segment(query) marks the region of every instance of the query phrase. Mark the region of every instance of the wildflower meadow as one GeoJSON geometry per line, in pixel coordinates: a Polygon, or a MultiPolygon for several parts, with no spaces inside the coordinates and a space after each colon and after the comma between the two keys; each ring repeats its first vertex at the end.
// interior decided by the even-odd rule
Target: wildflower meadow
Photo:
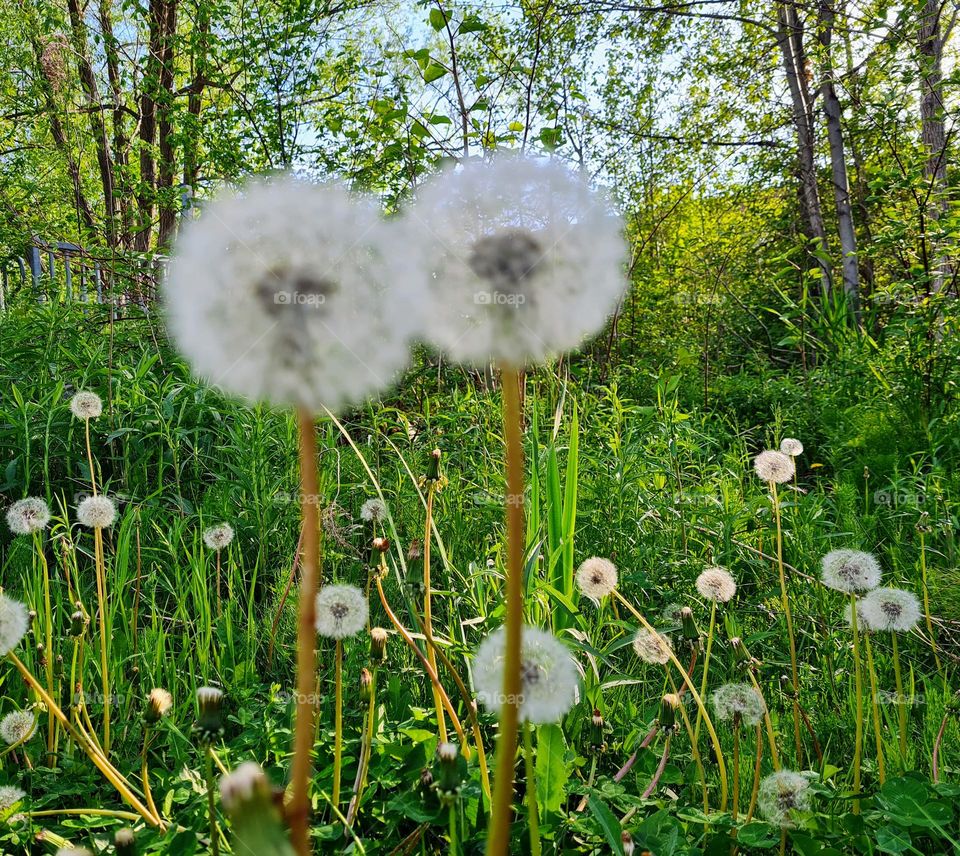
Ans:
{"type": "MultiPolygon", "coordinates": [[[[170,0],[150,5],[153,33],[136,117],[162,139],[141,141],[137,175],[154,175],[149,197],[118,161],[104,227],[114,242],[108,258],[69,242],[32,243],[26,260],[5,268],[0,332],[0,854],[308,856],[312,854],[651,854],[946,854],[960,851],[960,578],[956,534],[960,512],[954,192],[922,202],[926,290],[896,304],[869,301],[920,269],[904,247],[917,236],[874,225],[875,249],[849,252],[850,199],[836,208],[840,255],[817,229],[802,133],[793,186],[759,217],[770,225],[794,217],[774,241],[736,225],[722,243],[698,242],[723,217],[742,216],[761,194],[710,212],[745,176],[692,191],[676,173],[670,212],[685,224],[655,236],[636,215],[648,198],[621,168],[616,145],[569,138],[497,136],[463,115],[463,151],[382,168],[381,184],[355,169],[361,134],[343,151],[238,169],[204,102],[257,83],[215,69],[231,17],[201,2],[186,24],[170,0]],[[182,91],[190,120],[170,136],[185,31],[199,80],[182,91]],[[137,245],[132,208],[158,218],[159,234],[137,245]],[[736,268],[723,306],[704,298],[728,263],[736,268]],[[191,197],[168,210],[175,160],[191,197]],[[713,273],[692,267],[715,250],[713,273]],[[870,261],[871,285],[851,284],[870,261]]],[[[30,31],[56,150],[66,154],[80,219],[96,178],[81,173],[70,123],[56,118],[76,62],[89,109],[100,116],[98,86],[123,96],[125,27],[107,31],[111,3],[96,12],[70,5],[70,35],[57,42],[41,16],[30,31]]],[[[436,66],[464,102],[455,38],[488,31],[479,14],[438,5],[409,12],[449,39],[452,61],[436,66]]],[[[786,67],[774,80],[810,99],[798,6],[777,5],[786,67]]],[[[834,118],[828,31],[835,21],[823,8],[816,40],[824,115],[834,118]]],[[[585,116],[617,85],[613,29],[591,49],[613,62],[582,102],[585,116]]],[[[111,140],[101,117],[91,140],[125,153],[132,124],[115,115],[111,140]]],[[[874,195],[897,182],[860,149],[874,195]]],[[[923,113],[915,159],[938,144],[923,113]]],[[[728,4],[684,6],[723,21],[728,4]]],[[[292,69],[335,60],[283,54],[292,69]]],[[[862,34],[844,17],[851,57],[862,34]]],[[[834,124],[825,144],[838,181],[834,124]]],[[[362,71],[342,68],[317,91],[362,71]]],[[[543,6],[541,24],[570,12],[543,6]]],[[[747,28],[755,9],[728,16],[747,28]]]]}

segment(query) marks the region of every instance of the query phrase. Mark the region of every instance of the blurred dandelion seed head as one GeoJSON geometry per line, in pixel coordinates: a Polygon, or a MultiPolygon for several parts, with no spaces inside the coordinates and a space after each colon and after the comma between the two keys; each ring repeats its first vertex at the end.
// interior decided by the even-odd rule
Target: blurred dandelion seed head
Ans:
{"type": "Polygon", "coordinates": [[[29,628],[29,612],[24,604],[5,595],[0,593],[0,656],[5,656],[17,647],[26,634],[29,628]]]}
{"type": "Polygon", "coordinates": [[[723,721],[732,721],[737,715],[746,725],[757,725],[763,717],[766,710],[765,702],[755,688],[750,683],[727,683],[715,690],[711,696],[711,701],[716,712],[717,718],[723,721]]]}
{"type": "Polygon", "coordinates": [[[636,655],[645,663],[662,665],[669,662],[673,646],[668,636],[641,627],[636,633],[632,643],[636,655]]]}
{"type": "Polygon", "coordinates": [[[24,710],[10,712],[0,720],[0,736],[6,744],[11,746],[31,739],[36,731],[37,724],[35,714],[31,711],[24,710]]]}
{"type": "Polygon", "coordinates": [[[782,769],[767,776],[762,780],[759,791],[758,802],[762,814],[771,823],[786,828],[794,827],[796,820],[796,815],[811,810],[812,794],[810,790],[810,775],[782,769]]]}
{"type": "Polygon", "coordinates": [[[780,445],[780,452],[791,457],[796,457],[802,454],[804,450],[803,442],[795,438],[784,438],[780,445]]]}

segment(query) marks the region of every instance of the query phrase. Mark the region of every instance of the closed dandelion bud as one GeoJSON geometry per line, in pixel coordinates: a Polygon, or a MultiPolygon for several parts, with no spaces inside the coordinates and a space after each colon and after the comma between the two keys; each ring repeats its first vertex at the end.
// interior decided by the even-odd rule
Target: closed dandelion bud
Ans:
{"type": "Polygon", "coordinates": [[[168,713],[172,706],[172,696],[167,690],[160,688],[154,688],[148,695],[144,713],[144,720],[148,725],[152,725],[159,721],[162,717],[168,713]]]}
{"type": "Polygon", "coordinates": [[[426,470],[424,477],[425,481],[430,482],[434,482],[439,481],[441,477],[440,472],[440,460],[442,454],[440,448],[434,448],[428,458],[426,470]]]}
{"type": "Polygon", "coordinates": [[[222,735],[223,731],[222,711],[223,695],[221,690],[211,687],[202,687],[197,690],[197,699],[199,707],[199,713],[197,721],[194,726],[194,730],[197,735],[201,745],[209,745],[222,735]]]}
{"type": "Polygon", "coordinates": [[[26,613],[30,623],[36,620],[37,616],[37,612],[32,609],[26,613]]]}
{"type": "Polygon", "coordinates": [[[43,642],[36,644],[36,649],[37,657],[38,661],[41,666],[45,666],[47,662],[45,648],[43,642]]]}
{"type": "Polygon", "coordinates": [[[690,643],[695,643],[700,641],[700,632],[695,619],[692,609],[689,607],[683,607],[680,612],[681,625],[684,639],[690,643]]]}
{"type": "Polygon", "coordinates": [[[407,553],[407,560],[410,562],[417,561],[422,558],[422,541],[419,539],[413,539],[410,543],[407,553]]]}
{"type": "Polygon", "coordinates": [[[372,675],[368,669],[362,668],[360,676],[360,695],[362,700],[367,701],[370,699],[373,683],[372,675]]]}
{"type": "Polygon", "coordinates": [[[281,816],[280,809],[274,797],[274,790],[260,766],[254,762],[248,760],[220,779],[221,803],[232,821],[235,839],[234,848],[236,852],[252,854],[259,856],[294,856],[294,852],[281,816]]]}
{"type": "Polygon", "coordinates": [[[621,834],[621,844],[624,856],[633,856],[635,849],[635,844],[631,834],[627,830],[623,830],[621,834]]]}
{"type": "Polygon", "coordinates": [[[921,513],[919,520],[916,522],[916,531],[921,534],[928,534],[933,531],[930,522],[929,513],[925,511],[921,513]]]}
{"type": "Polygon", "coordinates": [[[64,661],[62,655],[57,655],[57,656],[54,662],[54,674],[57,679],[63,678],[64,670],[64,661]]]}
{"type": "Polygon", "coordinates": [[[378,627],[373,627],[370,632],[370,659],[372,664],[379,665],[385,662],[386,658],[386,648],[388,636],[387,632],[384,628],[378,627]]]}
{"type": "Polygon", "coordinates": [[[116,832],[114,842],[117,856],[135,856],[136,852],[135,838],[132,830],[128,828],[122,828],[116,832]]]}
{"type": "Polygon", "coordinates": [[[389,539],[382,537],[377,537],[372,540],[371,547],[371,555],[370,564],[374,566],[379,566],[381,556],[387,552],[390,547],[390,543],[389,539]]]}
{"type": "Polygon", "coordinates": [[[466,763],[460,754],[458,747],[454,743],[442,742],[437,746],[435,780],[433,786],[443,804],[448,805],[458,797],[467,772],[466,763]]]}
{"type": "Polygon", "coordinates": [[[433,772],[428,768],[426,767],[422,769],[419,780],[419,784],[422,791],[425,795],[431,790],[434,780],[433,772]]]}
{"type": "Polygon", "coordinates": [[[606,723],[599,709],[594,709],[591,719],[590,732],[590,745],[593,751],[598,752],[602,752],[606,750],[605,731],[606,723]]]}
{"type": "Polygon", "coordinates": [[[676,711],[681,703],[679,696],[673,693],[663,695],[661,700],[660,711],[658,719],[658,725],[660,730],[665,733],[671,733],[676,730],[677,726],[676,721],[676,711]]]}
{"type": "Polygon", "coordinates": [[[742,640],[740,637],[732,637],[730,640],[730,647],[734,654],[735,663],[739,666],[746,666],[750,664],[750,657],[742,640]]]}

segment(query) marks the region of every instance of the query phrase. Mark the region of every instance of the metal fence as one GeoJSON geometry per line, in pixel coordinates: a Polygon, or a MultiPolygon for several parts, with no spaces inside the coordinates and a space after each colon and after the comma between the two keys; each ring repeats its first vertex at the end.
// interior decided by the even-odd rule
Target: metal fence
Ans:
{"type": "Polygon", "coordinates": [[[49,242],[34,237],[23,254],[10,257],[0,263],[0,312],[19,300],[32,300],[40,304],[51,303],[65,304],[84,303],[108,304],[114,306],[134,304],[147,309],[156,298],[158,284],[165,271],[168,261],[167,256],[89,250],[71,242],[49,242]]]}

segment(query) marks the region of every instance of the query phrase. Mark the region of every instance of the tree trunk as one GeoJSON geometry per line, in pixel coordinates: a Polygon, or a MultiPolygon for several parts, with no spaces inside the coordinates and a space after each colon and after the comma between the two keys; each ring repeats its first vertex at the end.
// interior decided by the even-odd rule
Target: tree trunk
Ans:
{"type": "Polygon", "coordinates": [[[108,248],[115,248],[117,244],[116,213],[114,186],[113,161],[104,118],[104,113],[98,86],[90,58],[85,22],[77,0],[67,0],[67,4],[73,38],[74,51],[77,62],[80,81],[89,107],[88,111],[92,133],[95,144],[103,195],[104,215],[104,233],[108,248]]]}
{"type": "Polygon", "coordinates": [[[941,19],[945,7],[937,0],[925,0],[919,34],[919,50],[921,66],[921,101],[922,141],[926,157],[924,170],[927,184],[924,215],[926,222],[924,230],[928,258],[934,258],[929,274],[931,278],[928,288],[933,293],[940,293],[951,277],[951,269],[943,239],[935,232],[941,218],[947,211],[948,199],[947,161],[947,140],[944,117],[942,60],[944,41],[952,24],[944,28],[941,19]]]}
{"type": "Polygon", "coordinates": [[[823,48],[824,72],[821,88],[828,135],[833,189],[838,221],[838,228],[841,247],[843,286],[849,308],[859,323],[860,317],[860,282],[857,249],[857,242],[851,206],[848,174],[841,121],[842,111],[834,83],[834,69],[831,54],[831,49],[835,12],[829,4],[831,0],[820,0],[820,41],[823,48]]]}
{"type": "Polygon", "coordinates": [[[138,216],[139,220],[134,240],[135,250],[145,253],[150,249],[154,218],[156,189],[156,170],[154,152],[156,137],[157,95],[159,87],[160,57],[162,41],[162,31],[165,21],[165,0],[150,0],[149,11],[149,36],[140,103],[139,160],[140,173],[137,197],[138,216]]]}
{"type": "Polygon", "coordinates": [[[207,64],[208,42],[210,35],[210,20],[209,9],[206,0],[200,0],[197,10],[197,17],[192,56],[193,70],[193,80],[189,91],[187,114],[184,131],[183,158],[183,184],[192,191],[196,190],[199,171],[200,118],[203,94],[207,81],[207,64]]]}
{"type": "Polygon", "coordinates": [[[176,165],[175,158],[173,122],[174,95],[173,91],[174,73],[175,40],[177,24],[178,0],[166,0],[160,60],[159,96],[157,103],[159,146],[159,171],[157,185],[157,194],[159,209],[158,247],[162,249],[168,248],[175,234],[178,199],[174,187],[176,165]]]}
{"type": "Polygon", "coordinates": [[[828,294],[832,283],[832,276],[828,257],[829,249],[818,189],[815,161],[815,134],[812,101],[806,74],[807,63],[803,43],[803,30],[794,5],[789,2],[777,2],[778,25],[777,32],[777,42],[780,49],[791,99],[793,122],[797,133],[800,191],[803,214],[809,237],[817,245],[813,255],[821,273],[821,286],[824,294],[828,294]]]}

